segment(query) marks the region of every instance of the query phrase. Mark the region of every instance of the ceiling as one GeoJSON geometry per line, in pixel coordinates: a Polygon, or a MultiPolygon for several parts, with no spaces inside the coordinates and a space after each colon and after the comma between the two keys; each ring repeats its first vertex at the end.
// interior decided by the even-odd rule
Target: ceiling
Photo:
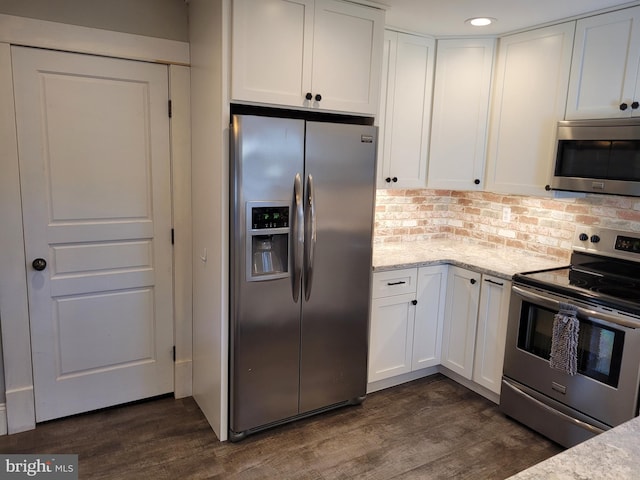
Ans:
{"type": "Polygon", "coordinates": [[[487,35],[497,35],[580,15],[622,5],[626,6],[638,4],[638,1],[622,0],[374,0],[370,3],[379,3],[386,7],[386,25],[408,31],[436,36],[487,35]],[[495,17],[498,21],[488,27],[478,28],[464,23],[465,20],[477,16],[495,17]]]}

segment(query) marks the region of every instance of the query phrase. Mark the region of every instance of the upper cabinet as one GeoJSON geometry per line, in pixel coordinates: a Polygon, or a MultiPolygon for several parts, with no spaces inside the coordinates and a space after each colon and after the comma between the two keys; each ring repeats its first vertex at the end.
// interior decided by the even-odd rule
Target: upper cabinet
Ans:
{"type": "Polygon", "coordinates": [[[527,195],[549,195],[546,188],[550,180],[553,164],[553,153],[558,121],[563,119],[565,110],[575,23],[571,22],[502,37],[499,43],[492,103],[487,161],[486,189],[494,192],[527,195]]]}
{"type": "Polygon", "coordinates": [[[384,10],[333,0],[234,0],[232,16],[232,68],[231,91],[232,100],[371,115],[375,115],[378,108],[384,29],[384,10]]]}
{"type": "Polygon", "coordinates": [[[437,41],[437,57],[435,69],[435,78],[430,150],[429,154],[427,184],[428,188],[467,190],[478,190],[483,188],[490,91],[495,39],[446,39],[437,41]]]}
{"type": "Polygon", "coordinates": [[[638,76],[638,68],[640,61],[640,7],[636,7],[577,20],[575,40],[566,114],[566,119],[623,118],[640,115],[640,82],[638,76]]]}
{"type": "Polygon", "coordinates": [[[427,164],[435,51],[435,40],[432,38],[406,34],[387,30],[385,34],[383,62],[382,89],[378,119],[380,130],[378,150],[378,188],[426,188],[427,164]]]}

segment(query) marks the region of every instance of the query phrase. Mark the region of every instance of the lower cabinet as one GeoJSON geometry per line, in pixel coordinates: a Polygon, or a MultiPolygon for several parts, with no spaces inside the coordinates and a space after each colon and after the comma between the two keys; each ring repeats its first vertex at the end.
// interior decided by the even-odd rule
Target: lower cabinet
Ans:
{"type": "Polygon", "coordinates": [[[483,274],[480,297],[475,347],[474,364],[472,380],[495,393],[500,394],[509,306],[511,287],[511,281],[483,274]]]}
{"type": "Polygon", "coordinates": [[[369,354],[368,383],[379,382],[377,390],[425,375],[425,370],[432,366],[495,401],[500,391],[511,282],[497,277],[454,266],[440,265],[374,273],[369,354]]]}
{"type": "Polygon", "coordinates": [[[415,268],[375,273],[373,277],[373,294],[370,333],[368,383],[374,382],[440,364],[440,345],[446,286],[447,265],[439,266],[415,268]]]}
{"type": "Polygon", "coordinates": [[[471,379],[473,371],[474,351],[480,290],[480,284],[481,274],[453,266],[449,267],[442,345],[442,365],[467,379],[471,379]]]}
{"type": "Polygon", "coordinates": [[[442,345],[442,365],[457,374],[499,395],[501,382],[511,282],[497,277],[478,273],[457,267],[450,267],[447,290],[447,296],[442,345]]]}

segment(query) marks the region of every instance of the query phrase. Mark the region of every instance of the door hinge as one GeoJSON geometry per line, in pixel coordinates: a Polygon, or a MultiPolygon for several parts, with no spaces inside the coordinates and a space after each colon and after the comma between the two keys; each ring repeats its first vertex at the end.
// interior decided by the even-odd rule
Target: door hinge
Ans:
{"type": "Polygon", "coordinates": [[[171,118],[172,118],[172,100],[168,100],[168,117],[171,118]]]}
{"type": "Polygon", "coordinates": [[[174,245],[175,237],[174,229],[172,227],[171,232],[171,244],[174,245]]]}
{"type": "Polygon", "coordinates": [[[176,348],[174,344],[172,352],[173,361],[175,364],[176,358],[176,348]]]}

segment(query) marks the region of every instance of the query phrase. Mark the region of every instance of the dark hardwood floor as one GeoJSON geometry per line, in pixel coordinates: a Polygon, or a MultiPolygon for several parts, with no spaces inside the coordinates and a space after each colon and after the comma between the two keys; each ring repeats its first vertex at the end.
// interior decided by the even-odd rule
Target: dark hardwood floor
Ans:
{"type": "Polygon", "coordinates": [[[73,453],[79,455],[79,479],[354,479],[503,479],[561,451],[560,447],[502,415],[496,405],[441,375],[434,376],[368,395],[363,405],[343,408],[255,434],[236,444],[219,442],[192,398],[183,399],[163,398],[39,424],[35,430],[0,438],[0,453],[73,453]]]}

